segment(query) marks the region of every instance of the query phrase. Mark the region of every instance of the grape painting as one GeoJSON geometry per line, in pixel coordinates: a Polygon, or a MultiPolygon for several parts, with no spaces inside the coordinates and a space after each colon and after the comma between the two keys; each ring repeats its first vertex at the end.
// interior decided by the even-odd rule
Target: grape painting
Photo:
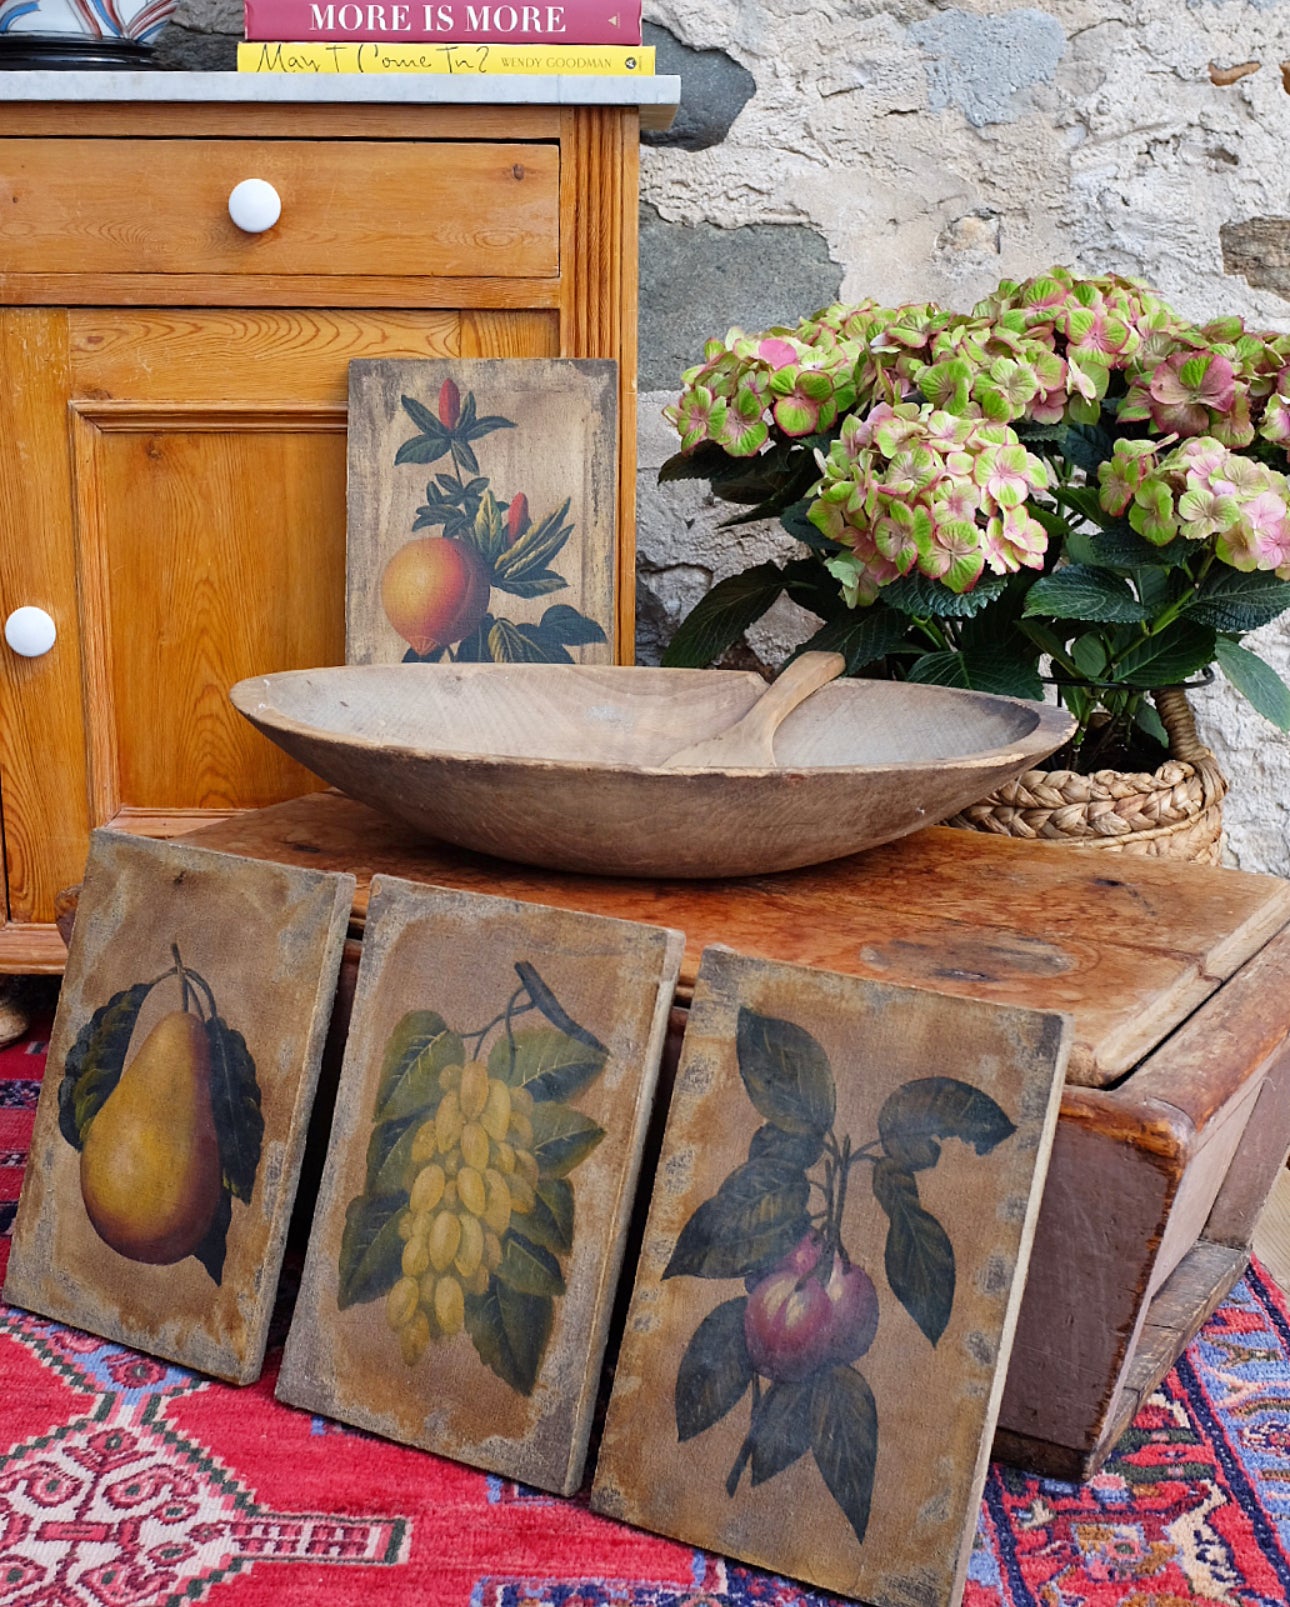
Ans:
{"type": "Polygon", "coordinates": [[[1017,1128],[997,1102],[968,1082],[945,1076],[918,1077],[896,1086],[879,1109],[876,1136],[858,1139],[836,1127],[837,1088],[828,1055],[813,1035],[792,1021],[739,1007],[735,1054],[744,1091],[762,1119],[743,1162],[692,1212],[678,1236],[662,1277],[742,1281],[742,1289],[702,1318],[681,1358],[673,1393],[677,1439],[686,1443],[729,1419],[741,1424],[725,1485],[732,1500],[745,1477],[758,1487],[809,1455],[859,1543],[868,1525],[883,1414],[861,1364],[874,1345],[882,1345],[882,1302],[892,1298],[904,1307],[929,1347],[937,1347],[952,1316],[956,1281],[955,1247],[944,1225],[919,1202],[919,1175],[937,1166],[944,1141],[959,1139],[983,1156],[1012,1137],[1017,1128]],[[888,1222],[882,1269],[862,1266],[848,1251],[848,1215],[868,1194],[888,1222]]]}
{"type": "Polygon", "coordinates": [[[433,1346],[467,1332],[481,1361],[518,1394],[532,1394],[552,1329],[556,1301],[565,1292],[564,1263],[574,1243],[575,1193],[569,1174],[602,1142],[605,1130],[569,1102],[598,1079],[610,1052],[591,1032],[571,1018],[529,960],[514,965],[519,983],[497,1013],[481,1026],[455,1030],[434,1010],[410,1010],[397,1022],[386,1041],[367,1150],[365,1187],[349,1204],[340,1251],[339,1308],[381,1299],[387,1325],[406,1366],[416,1366],[433,1346]]]}

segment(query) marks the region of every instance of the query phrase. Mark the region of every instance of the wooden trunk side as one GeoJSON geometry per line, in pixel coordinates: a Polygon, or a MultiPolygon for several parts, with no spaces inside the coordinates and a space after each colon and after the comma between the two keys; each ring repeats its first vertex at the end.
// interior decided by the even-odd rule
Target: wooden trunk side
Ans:
{"type": "Polygon", "coordinates": [[[1204,1241],[1247,1252],[1252,1242],[1254,1231],[1290,1149],[1290,1048],[1284,1048],[1267,1063],[1258,1098],[1236,1154],[1201,1233],[1204,1241]]]}
{"type": "Polygon", "coordinates": [[[1147,1283],[1180,1178],[1177,1160],[1126,1145],[1108,1121],[1106,1131],[1067,1118],[1069,1096],[1057,1128],[998,1424],[1006,1433],[1086,1449],[1092,1448],[1112,1403],[1119,1375],[1145,1315],[1147,1283]]]}
{"type": "Polygon", "coordinates": [[[1261,1091],[1261,1076],[1255,1076],[1221,1113],[1208,1123],[1187,1157],[1185,1168],[1155,1259],[1147,1287],[1148,1300],[1160,1290],[1200,1238],[1220,1190],[1229,1174],[1261,1091]]]}
{"type": "MultiPolygon", "coordinates": [[[[1210,1002],[1181,1026],[1136,1072],[1131,1081],[1116,1091],[1116,1099],[1145,1122],[1182,1120],[1200,1133],[1241,1087],[1260,1081],[1267,1062],[1285,1043],[1290,1031],[1285,1002],[1290,989],[1290,930],[1278,932],[1210,1002]]],[[[1286,1110],[1285,1127],[1290,1134],[1290,1109],[1286,1110]]]]}
{"type": "Polygon", "coordinates": [[[1097,1442],[1090,1448],[1081,1449],[1001,1429],[996,1433],[992,1456],[1046,1477],[1080,1483],[1095,1476],[1140,1409],[1185,1348],[1246,1269],[1247,1257],[1243,1252],[1204,1243],[1195,1245],[1150,1305],[1120,1389],[1097,1442]]]}

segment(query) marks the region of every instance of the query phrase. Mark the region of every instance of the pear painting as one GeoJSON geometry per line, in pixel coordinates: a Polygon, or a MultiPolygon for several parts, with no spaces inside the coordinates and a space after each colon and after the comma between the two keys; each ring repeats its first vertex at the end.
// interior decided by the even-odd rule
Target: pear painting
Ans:
{"type": "Polygon", "coordinates": [[[67,1058],[59,1094],[59,1125],[64,1138],[80,1152],[80,1189],[87,1215],[100,1239],[117,1253],[135,1262],[166,1266],[195,1256],[216,1284],[221,1284],[233,1199],[251,1203],[264,1129],[255,1066],[242,1035],[221,1016],[213,991],[202,975],[185,963],[176,945],[171,967],[149,981],[137,983],[113,995],[82,1027],[67,1058]],[[163,987],[173,994],[173,1005],[136,1044],[136,1025],[146,1000],[163,987]]]}

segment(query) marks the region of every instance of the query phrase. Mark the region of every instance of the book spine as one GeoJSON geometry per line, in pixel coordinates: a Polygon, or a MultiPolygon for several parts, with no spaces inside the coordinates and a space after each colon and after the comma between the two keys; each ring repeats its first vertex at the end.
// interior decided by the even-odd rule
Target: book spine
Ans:
{"type": "Polygon", "coordinates": [[[250,41],[322,41],[502,44],[517,46],[534,44],[639,46],[642,39],[641,0],[563,0],[559,3],[529,4],[476,4],[461,0],[244,0],[244,37],[250,41]]]}
{"type": "Polygon", "coordinates": [[[243,41],[238,43],[237,66],[238,72],[313,74],[381,74],[506,75],[653,76],[655,69],[655,47],[456,44],[388,44],[384,43],[243,41]]]}

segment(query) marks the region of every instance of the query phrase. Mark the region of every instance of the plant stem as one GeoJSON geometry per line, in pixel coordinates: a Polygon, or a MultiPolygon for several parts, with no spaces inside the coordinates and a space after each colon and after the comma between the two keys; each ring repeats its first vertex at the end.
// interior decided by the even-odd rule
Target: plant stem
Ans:
{"type": "Polygon", "coordinates": [[[751,1418],[749,1431],[742,1444],[727,1479],[726,1486],[728,1496],[733,1498],[744,1470],[753,1452],[754,1441],[753,1428],[761,1400],[760,1379],[755,1372],[752,1378],[752,1401],[751,1418]]]}
{"type": "Polygon", "coordinates": [[[849,1134],[844,1141],[840,1180],[837,1193],[834,1244],[840,1251],[842,1242],[841,1237],[842,1224],[846,1201],[851,1163],[851,1140],[849,1134]]]}
{"type": "MultiPolygon", "coordinates": [[[[182,962],[177,944],[172,943],[171,948],[173,957],[175,961],[175,970],[180,979],[182,991],[182,1009],[188,1013],[190,1006],[190,1000],[194,995],[194,991],[190,985],[188,973],[182,962]]],[[[197,1012],[200,1016],[200,1005],[197,1012]]]]}

